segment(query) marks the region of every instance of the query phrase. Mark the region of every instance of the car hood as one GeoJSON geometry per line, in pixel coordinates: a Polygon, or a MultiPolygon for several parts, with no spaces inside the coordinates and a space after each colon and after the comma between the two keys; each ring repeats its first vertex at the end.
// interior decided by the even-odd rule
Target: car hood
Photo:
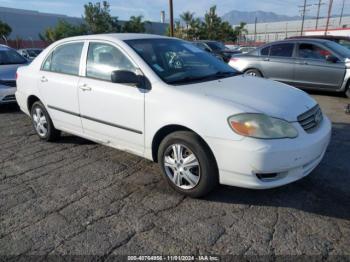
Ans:
{"type": "Polygon", "coordinates": [[[17,64],[15,65],[0,65],[0,80],[15,80],[16,78],[16,72],[18,67],[26,65],[24,64],[17,64]]]}
{"type": "Polygon", "coordinates": [[[266,114],[270,116],[280,118],[292,122],[297,121],[298,116],[317,104],[309,95],[302,91],[293,87],[277,82],[260,78],[243,75],[219,80],[213,85],[213,81],[200,84],[203,85],[202,90],[206,96],[210,96],[226,100],[235,104],[243,106],[252,113],[257,112],[266,114]]]}

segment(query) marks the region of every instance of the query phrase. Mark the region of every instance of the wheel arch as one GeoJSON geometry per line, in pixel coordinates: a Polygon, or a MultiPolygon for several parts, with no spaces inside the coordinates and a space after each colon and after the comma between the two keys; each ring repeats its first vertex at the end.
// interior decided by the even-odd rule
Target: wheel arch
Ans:
{"type": "Polygon", "coordinates": [[[158,162],[158,153],[159,147],[164,138],[170,134],[179,131],[188,131],[193,133],[196,134],[207,148],[215,161],[216,166],[217,168],[217,162],[214,154],[207,142],[196,132],[193,130],[187,127],[180,125],[166,125],[158,130],[154,136],[152,142],[152,157],[154,162],[158,162]]]}
{"type": "Polygon", "coordinates": [[[30,95],[27,100],[27,106],[28,112],[31,112],[31,109],[34,103],[38,101],[41,101],[38,97],[34,95],[30,95]]]}

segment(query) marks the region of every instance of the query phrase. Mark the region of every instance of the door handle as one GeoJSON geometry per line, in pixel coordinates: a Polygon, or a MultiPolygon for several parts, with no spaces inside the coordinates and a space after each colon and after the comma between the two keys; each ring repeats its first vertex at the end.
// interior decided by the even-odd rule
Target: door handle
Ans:
{"type": "Polygon", "coordinates": [[[303,65],[307,65],[309,64],[305,61],[301,62],[296,62],[296,64],[303,65]]]}
{"type": "Polygon", "coordinates": [[[264,58],[263,61],[270,61],[270,59],[268,58],[264,58]]]}
{"type": "Polygon", "coordinates": [[[47,82],[48,82],[48,79],[44,76],[42,76],[40,80],[42,83],[47,82]]]}
{"type": "Polygon", "coordinates": [[[86,84],[84,84],[79,87],[82,91],[91,91],[92,90],[91,87],[90,87],[86,84]]]}

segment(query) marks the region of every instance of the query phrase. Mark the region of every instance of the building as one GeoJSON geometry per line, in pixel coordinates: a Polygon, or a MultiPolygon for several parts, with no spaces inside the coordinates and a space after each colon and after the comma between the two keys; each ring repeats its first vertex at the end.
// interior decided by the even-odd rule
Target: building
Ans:
{"type": "MultiPolygon", "coordinates": [[[[12,8],[0,7],[0,19],[10,25],[12,29],[12,33],[8,38],[13,40],[18,39],[29,41],[35,41],[40,40],[39,35],[44,32],[46,28],[50,27],[54,27],[60,20],[64,20],[70,23],[74,24],[78,24],[82,23],[82,18],[74,17],[70,17],[65,15],[46,13],[36,11],[17,9],[12,8]]],[[[145,24],[146,32],[154,34],[164,35],[169,24],[164,23],[154,22],[150,22],[145,24]]],[[[125,22],[126,21],[121,21],[121,24],[125,22]]]]}
{"type": "MultiPolygon", "coordinates": [[[[284,39],[288,37],[297,36],[301,36],[301,30],[302,22],[300,19],[295,21],[285,21],[279,22],[263,23],[251,24],[247,24],[245,28],[249,31],[245,38],[249,41],[264,42],[270,42],[284,39]]],[[[346,16],[348,17],[343,17],[340,24],[340,17],[331,17],[329,24],[329,30],[328,34],[346,34],[350,37],[350,20],[350,16],[346,16]]],[[[327,21],[326,17],[318,20],[318,31],[315,33],[316,25],[316,19],[305,19],[304,24],[304,35],[310,34],[324,34],[327,21]]]]}

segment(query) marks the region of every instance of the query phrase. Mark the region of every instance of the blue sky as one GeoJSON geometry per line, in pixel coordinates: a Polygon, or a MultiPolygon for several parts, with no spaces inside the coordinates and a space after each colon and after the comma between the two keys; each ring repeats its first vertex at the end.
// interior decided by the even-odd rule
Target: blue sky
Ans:
{"type": "MultiPolygon", "coordinates": [[[[217,5],[220,16],[233,9],[243,11],[257,11],[255,10],[271,11],[279,14],[290,15],[298,15],[298,5],[302,4],[304,0],[174,0],[175,15],[177,16],[184,11],[190,10],[198,16],[203,16],[206,10],[213,5],[217,5]]],[[[168,0],[110,0],[112,14],[119,17],[119,19],[126,19],[133,15],[143,15],[146,20],[159,21],[160,17],[160,11],[165,10],[168,15],[168,0]]],[[[42,12],[57,13],[80,17],[83,12],[83,5],[89,0],[0,0],[0,6],[37,10],[42,12]]],[[[339,14],[343,0],[334,0],[334,6],[333,13],[339,14]]],[[[350,14],[350,0],[346,0],[345,13],[350,14]]],[[[315,15],[316,11],[316,7],[310,7],[310,15],[315,15]]],[[[326,14],[327,9],[326,5],[322,7],[322,15],[326,14]]],[[[308,3],[317,3],[319,0],[308,0],[308,3]]],[[[323,2],[328,3],[328,0],[323,0],[323,2]]]]}

